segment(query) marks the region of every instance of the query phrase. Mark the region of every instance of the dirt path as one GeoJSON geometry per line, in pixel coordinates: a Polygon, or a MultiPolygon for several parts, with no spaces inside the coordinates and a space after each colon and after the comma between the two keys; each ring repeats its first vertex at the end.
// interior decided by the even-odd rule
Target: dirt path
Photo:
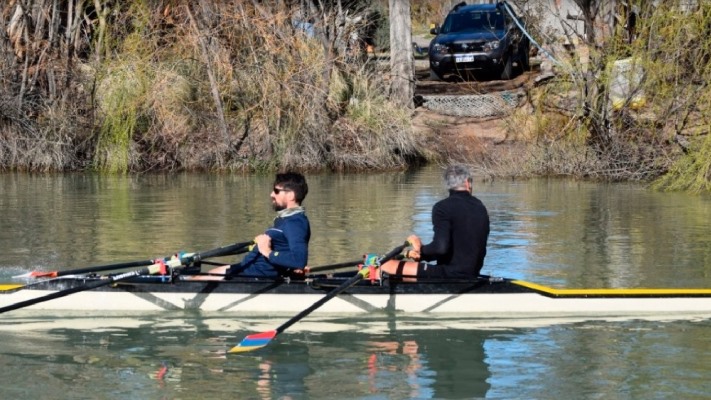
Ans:
{"type": "Polygon", "coordinates": [[[453,160],[463,161],[479,160],[483,157],[488,157],[497,150],[496,147],[508,141],[506,124],[504,120],[500,118],[485,119],[469,117],[446,116],[423,108],[417,108],[412,119],[412,129],[419,134],[423,134],[432,145],[432,149],[446,155],[453,160]]]}
{"type": "MultiPolygon", "coordinates": [[[[415,132],[425,135],[435,150],[445,154],[454,160],[471,162],[495,156],[496,151],[506,151],[508,147],[522,144],[519,139],[509,134],[508,120],[504,117],[493,117],[487,118],[454,116],[444,115],[423,107],[416,107],[412,121],[412,127],[415,132]]],[[[463,82],[446,82],[429,80],[429,70],[420,62],[416,72],[418,79],[415,91],[415,96],[440,95],[473,95],[515,90],[529,85],[533,85],[539,74],[535,71],[524,73],[509,81],[496,80],[463,82]]]]}

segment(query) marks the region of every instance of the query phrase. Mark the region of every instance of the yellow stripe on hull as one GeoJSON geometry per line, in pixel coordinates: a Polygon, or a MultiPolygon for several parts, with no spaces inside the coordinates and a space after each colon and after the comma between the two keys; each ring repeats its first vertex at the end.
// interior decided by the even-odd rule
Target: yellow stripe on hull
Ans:
{"type": "Polygon", "coordinates": [[[706,295],[711,296],[711,289],[676,289],[672,288],[656,289],[643,288],[627,289],[556,289],[546,286],[524,281],[516,280],[512,280],[511,283],[521,286],[556,297],[589,296],[606,296],[613,297],[636,296],[693,296],[706,295]]]}
{"type": "Polygon", "coordinates": [[[13,290],[18,289],[24,286],[25,285],[17,284],[0,284],[0,291],[9,291],[13,290]]]}

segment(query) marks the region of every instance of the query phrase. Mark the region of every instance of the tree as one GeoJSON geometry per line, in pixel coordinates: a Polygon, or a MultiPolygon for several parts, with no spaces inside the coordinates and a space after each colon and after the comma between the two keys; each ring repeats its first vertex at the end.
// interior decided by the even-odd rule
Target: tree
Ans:
{"type": "Polygon", "coordinates": [[[393,102],[403,107],[414,108],[413,98],[414,94],[414,63],[411,44],[412,40],[411,31],[410,0],[389,0],[390,16],[390,54],[391,78],[390,97],[393,102]]]}

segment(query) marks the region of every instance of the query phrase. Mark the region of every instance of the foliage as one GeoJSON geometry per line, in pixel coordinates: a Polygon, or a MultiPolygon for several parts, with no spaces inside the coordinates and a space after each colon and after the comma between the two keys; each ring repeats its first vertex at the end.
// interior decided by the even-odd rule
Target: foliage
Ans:
{"type": "Polygon", "coordinates": [[[711,104],[707,87],[710,78],[711,20],[711,5],[703,1],[691,8],[680,7],[680,2],[606,2],[577,0],[586,31],[571,30],[570,45],[575,47],[573,52],[556,52],[560,64],[554,67],[559,74],[547,84],[531,90],[528,97],[532,100],[534,121],[525,124],[540,144],[541,152],[532,149],[526,162],[515,162],[504,157],[496,162],[504,167],[497,173],[511,169],[506,166],[515,163],[522,166],[517,175],[556,174],[611,180],[638,180],[648,182],[669,173],[658,187],[673,188],[697,188],[708,187],[709,172],[704,151],[710,125],[708,120],[711,104]],[[559,115],[557,124],[550,125],[551,114],[559,115]],[[686,182],[672,185],[673,175],[686,182]],[[625,19],[633,10],[637,20],[625,19]]]}
{"type": "Polygon", "coordinates": [[[100,170],[111,172],[127,172],[131,163],[131,146],[134,136],[140,128],[139,123],[142,115],[145,111],[145,97],[147,92],[148,78],[142,64],[137,62],[121,65],[117,64],[112,65],[112,70],[108,71],[105,77],[99,79],[97,94],[99,101],[99,110],[103,113],[102,123],[96,145],[95,167],[100,170]]]}
{"type": "Polygon", "coordinates": [[[134,0],[129,2],[68,0],[64,1],[40,0],[32,3],[27,19],[13,17],[25,4],[14,1],[0,7],[0,13],[10,35],[0,39],[0,81],[8,102],[21,105],[1,132],[19,139],[9,143],[22,143],[25,137],[32,142],[38,121],[42,121],[54,131],[68,122],[59,118],[76,109],[76,131],[67,146],[59,147],[66,157],[43,163],[41,167],[17,159],[33,154],[25,151],[0,151],[0,160],[7,168],[81,169],[88,165],[106,172],[161,170],[256,170],[281,168],[320,169],[405,168],[410,160],[420,158],[417,141],[408,136],[409,122],[404,110],[394,109],[387,99],[387,86],[366,56],[355,33],[367,28],[362,15],[371,12],[369,1],[319,2],[301,9],[302,2],[185,2],[134,0]],[[383,151],[360,154],[357,162],[351,163],[353,148],[350,136],[340,130],[345,129],[377,140],[371,146],[383,151]],[[381,89],[355,93],[353,84],[340,87],[332,83],[338,80],[361,81],[366,78],[381,89]],[[380,112],[365,113],[348,109],[354,95],[360,105],[380,112]],[[59,87],[67,97],[58,98],[59,87]],[[30,25],[46,28],[30,31],[30,25]],[[22,110],[34,109],[32,116],[22,110]]]}
{"type": "MultiPolygon", "coordinates": [[[[38,171],[96,169],[113,172],[160,170],[371,169],[402,168],[425,159],[439,159],[425,140],[410,129],[410,111],[395,107],[388,99],[389,81],[374,58],[366,57],[363,44],[366,39],[385,49],[389,39],[386,0],[176,2],[165,0],[37,0],[30,2],[11,0],[0,7],[0,168],[38,171]]],[[[486,167],[514,175],[552,174],[614,180],[658,180],[657,188],[709,191],[709,164],[711,16],[710,2],[625,0],[621,1],[577,0],[580,21],[561,18],[567,28],[579,23],[586,29],[569,29],[566,49],[551,41],[545,43],[559,59],[555,78],[529,90],[530,114],[516,113],[507,123],[536,144],[526,153],[513,148],[510,156],[486,160],[486,167]],[[636,25],[625,17],[635,10],[636,25]]],[[[453,2],[412,0],[413,31],[422,33],[445,16],[453,2]]],[[[549,38],[548,32],[538,31],[544,0],[511,0],[529,22],[535,37],[549,38]]]]}
{"type": "Polygon", "coordinates": [[[701,1],[695,10],[680,12],[678,7],[665,3],[661,5],[651,14],[649,24],[644,25],[645,30],[641,33],[648,37],[645,55],[647,56],[649,75],[645,89],[656,108],[657,121],[665,121],[663,132],[670,140],[677,144],[684,150],[684,154],[665,175],[658,180],[656,187],[670,190],[711,191],[711,107],[711,93],[708,86],[711,81],[711,4],[701,1]]]}
{"type": "Polygon", "coordinates": [[[380,83],[366,68],[359,72],[347,75],[340,75],[340,82],[334,82],[334,86],[340,86],[340,90],[333,91],[342,95],[340,99],[345,110],[344,117],[337,122],[338,128],[327,142],[333,154],[338,156],[329,158],[329,164],[336,170],[344,170],[354,166],[358,169],[367,170],[375,167],[386,168],[398,168],[402,163],[401,159],[405,158],[408,162],[413,162],[412,158],[419,156],[420,148],[426,147],[425,141],[409,128],[410,115],[408,111],[397,107],[388,101],[380,83]]]}
{"type": "Polygon", "coordinates": [[[665,176],[663,176],[656,181],[654,185],[657,188],[667,190],[682,190],[699,193],[711,191],[711,135],[706,135],[702,143],[696,144],[692,150],[686,156],[679,159],[665,176]]]}

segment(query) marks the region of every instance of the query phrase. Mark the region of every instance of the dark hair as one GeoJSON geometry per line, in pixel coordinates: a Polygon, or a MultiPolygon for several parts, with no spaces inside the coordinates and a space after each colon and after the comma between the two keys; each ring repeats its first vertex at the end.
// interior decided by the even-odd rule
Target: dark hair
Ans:
{"type": "Polygon", "coordinates": [[[296,201],[300,204],[305,198],[308,193],[308,186],[305,178],[302,174],[294,172],[277,173],[274,184],[276,185],[278,184],[283,186],[283,188],[288,189],[294,192],[296,201]]]}

